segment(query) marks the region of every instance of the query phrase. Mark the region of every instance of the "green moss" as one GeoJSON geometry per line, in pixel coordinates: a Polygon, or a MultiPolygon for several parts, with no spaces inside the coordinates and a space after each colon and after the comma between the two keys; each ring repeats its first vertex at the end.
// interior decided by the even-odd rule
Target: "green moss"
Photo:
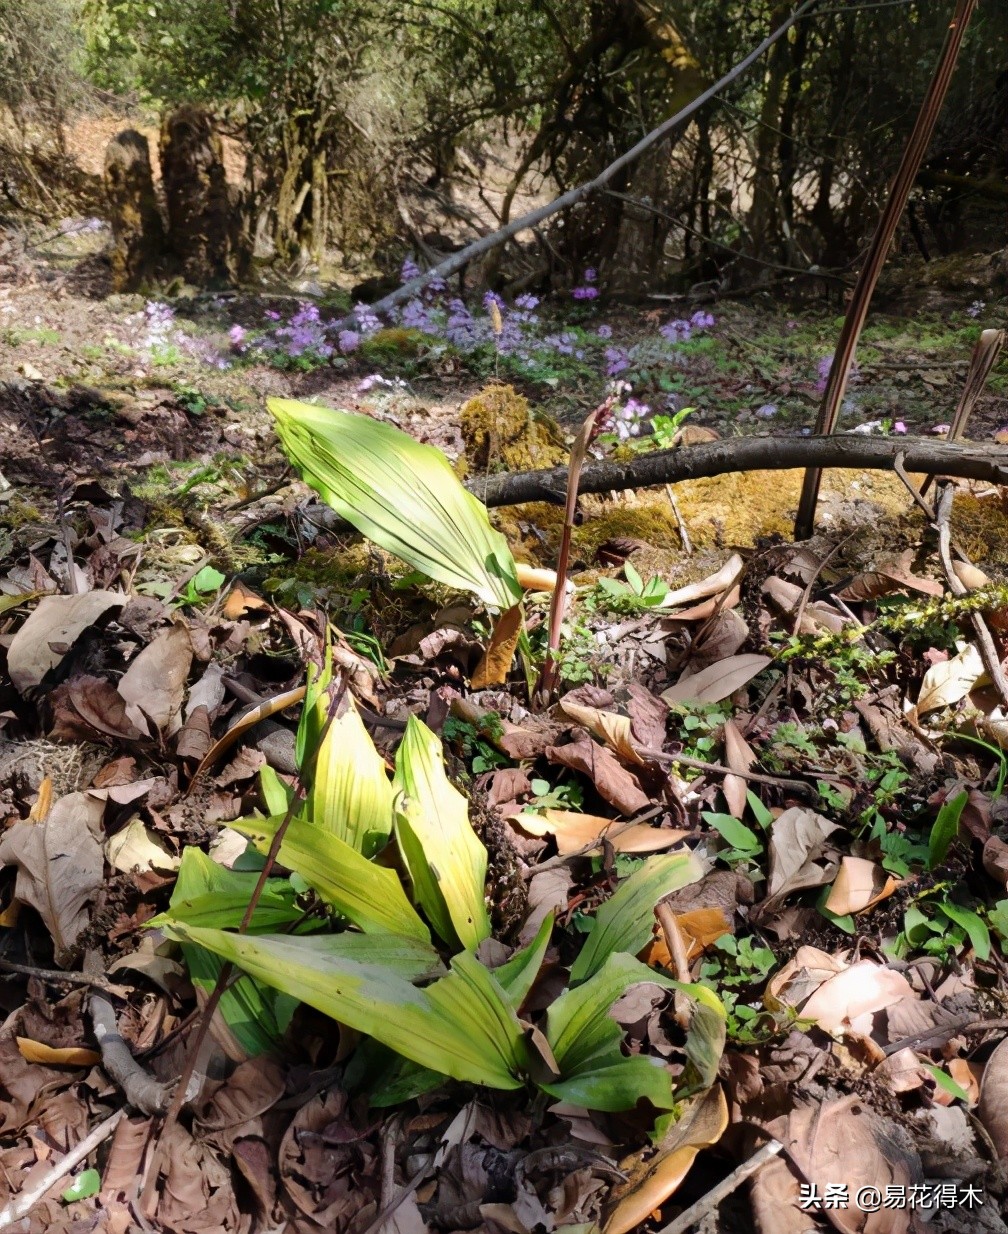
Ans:
{"type": "Polygon", "coordinates": [[[359,353],[361,357],[377,365],[384,364],[388,365],[406,359],[415,359],[429,344],[428,338],[419,330],[403,327],[389,327],[378,331],[361,342],[359,353]]]}
{"type": "Polygon", "coordinates": [[[493,382],[464,404],[460,413],[460,425],[469,473],[484,474],[500,471],[517,471],[552,466],[567,461],[568,451],[560,429],[550,418],[531,409],[527,400],[509,385],[493,382]]]}

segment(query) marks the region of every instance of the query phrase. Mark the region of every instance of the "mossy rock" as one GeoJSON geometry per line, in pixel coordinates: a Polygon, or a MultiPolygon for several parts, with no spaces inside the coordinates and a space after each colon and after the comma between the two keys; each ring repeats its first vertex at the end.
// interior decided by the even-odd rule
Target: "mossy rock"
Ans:
{"type": "Polygon", "coordinates": [[[974,562],[981,565],[1000,580],[1008,574],[1008,509],[1000,495],[976,496],[972,492],[956,492],[950,522],[953,539],[974,562]]]}
{"type": "Polygon", "coordinates": [[[567,461],[568,449],[560,429],[550,418],[531,409],[527,399],[506,384],[491,383],[461,407],[460,423],[469,475],[550,467],[567,461]]]}

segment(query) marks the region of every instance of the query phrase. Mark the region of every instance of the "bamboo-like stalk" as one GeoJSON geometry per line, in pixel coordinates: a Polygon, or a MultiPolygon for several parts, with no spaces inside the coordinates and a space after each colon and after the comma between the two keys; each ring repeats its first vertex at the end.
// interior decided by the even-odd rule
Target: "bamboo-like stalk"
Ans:
{"type": "MultiPolygon", "coordinates": [[[[818,434],[833,434],[847,384],[851,365],[873,293],[941,110],[969,21],[976,7],[977,0],[958,0],[935,72],[923,101],[855,287],[834,355],[814,430],[818,434]]],[[[821,480],[821,469],[811,469],[806,472],[795,524],[795,539],[806,539],[812,534],[821,480]]]]}

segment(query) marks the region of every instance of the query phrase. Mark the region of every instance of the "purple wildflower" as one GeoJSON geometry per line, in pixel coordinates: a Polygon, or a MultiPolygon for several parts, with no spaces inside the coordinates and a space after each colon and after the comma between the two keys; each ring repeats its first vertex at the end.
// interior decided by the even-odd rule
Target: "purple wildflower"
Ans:
{"type": "Polygon", "coordinates": [[[229,339],[233,348],[237,350],[244,350],[244,347],[247,335],[245,329],[239,324],[234,324],[229,331],[229,339]]]}
{"type": "Polygon", "coordinates": [[[777,415],[778,410],[777,406],[771,403],[767,403],[759,407],[755,413],[757,417],[767,419],[772,418],[777,415]]]}
{"type": "Polygon", "coordinates": [[[343,354],[347,354],[357,349],[360,344],[361,337],[358,332],[351,330],[341,330],[338,335],[338,343],[339,349],[343,354]]]}
{"type": "Polygon", "coordinates": [[[686,341],[691,337],[692,329],[690,322],[683,319],[674,319],[659,328],[659,332],[669,343],[676,343],[686,341]]]}
{"type": "Polygon", "coordinates": [[[489,289],[484,295],[482,303],[485,310],[489,313],[492,305],[496,305],[497,308],[502,314],[505,310],[506,306],[502,297],[497,293],[489,289]]]}
{"type": "Polygon", "coordinates": [[[572,289],[571,295],[576,300],[591,300],[597,298],[599,294],[598,288],[591,286],[579,286],[572,289]]]}
{"type": "Polygon", "coordinates": [[[705,329],[715,326],[715,318],[710,312],[703,310],[699,310],[694,313],[690,319],[690,324],[697,329],[705,329]]]}
{"type": "Polygon", "coordinates": [[[280,320],[280,313],[274,310],[265,310],[264,316],[268,319],[274,321],[280,320]]]}
{"type": "Polygon", "coordinates": [[[603,324],[599,325],[596,332],[599,338],[606,340],[611,339],[613,333],[611,325],[603,324]]]}
{"type": "Polygon", "coordinates": [[[892,428],[893,433],[902,435],[907,434],[908,430],[905,422],[898,420],[893,423],[892,428]]]}
{"type": "Polygon", "coordinates": [[[974,319],[978,318],[986,307],[986,303],[978,299],[973,301],[965,311],[967,315],[974,319]]]}
{"type": "Polygon", "coordinates": [[[597,279],[597,269],[593,267],[589,267],[584,270],[583,279],[586,284],[594,283],[597,279]]]}
{"type": "Polygon", "coordinates": [[[626,349],[619,347],[610,347],[605,349],[606,371],[607,376],[614,377],[627,370],[630,366],[630,360],[626,349]]]}
{"type": "Polygon", "coordinates": [[[400,274],[400,282],[404,284],[420,276],[421,272],[419,267],[411,257],[406,257],[402,264],[400,274]]]}
{"type": "MultiPolygon", "coordinates": [[[[381,322],[379,318],[369,306],[359,301],[354,307],[353,312],[359,331],[364,338],[375,333],[381,328],[381,322]]],[[[318,311],[316,307],[316,316],[318,311]]]]}
{"type": "Polygon", "coordinates": [[[525,312],[533,312],[539,305],[540,301],[538,297],[530,293],[524,293],[515,298],[514,304],[516,308],[525,312]]]}

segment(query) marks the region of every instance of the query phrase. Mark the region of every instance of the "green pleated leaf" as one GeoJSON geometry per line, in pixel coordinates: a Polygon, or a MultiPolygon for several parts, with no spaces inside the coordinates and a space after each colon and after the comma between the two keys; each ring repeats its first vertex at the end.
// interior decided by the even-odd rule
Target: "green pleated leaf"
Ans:
{"type": "Polygon", "coordinates": [[[431,948],[414,939],[382,935],[361,936],[352,934],[300,937],[236,934],[173,924],[166,931],[174,938],[198,946],[234,963],[257,979],[370,1036],[420,1066],[459,1080],[505,1089],[520,1088],[528,1059],[522,1027],[500,986],[472,955],[465,953],[453,958],[451,972],[422,990],[411,983],[428,975],[438,958],[431,948]]]}
{"type": "Polygon", "coordinates": [[[507,962],[493,970],[494,977],[505,991],[516,1010],[520,1009],[539,972],[551,937],[554,920],[553,913],[548,913],[532,941],[525,947],[516,952],[507,962]]]}
{"type": "Polygon", "coordinates": [[[394,789],[402,794],[395,818],[395,833],[401,855],[413,885],[415,898],[443,940],[473,950],[491,933],[485,902],[487,853],[469,822],[467,800],[449,781],[445,772],[442,744],[435,734],[415,716],[411,716],[396,756],[394,789]]]}
{"type": "Polygon", "coordinates": [[[504,537],[491,527],[485,507],[463,487],[443,454],[391,426],[364,415],[289,400],[269,399],[267,404],[288,457],[304,478],[332,508],[372,541],[436,581],[476,594],[484,603],[504,610],[522,598],[513,558],[504,537]]]}
{"type": "MultiPolygon", "coordinates": [[[[398,874],[393,870],[375,864],[338,837],[322,828],[295,818],[288,827],[277,856],[282,865],[299,874],[330,906],[365,933],[387,932],[429,941],[429,931],[407,899],[398,874]]],[[[266,852],[282,818],[275,815],[268,819],[240,819],[231,825],[248,837],[259,851],[266,852]]]]}
{"type": "Polygon", "coordinates": [[[610,956],[620,952],[635,955],[644,948],[652,937],[655,907],[665,895],[702,877],[703,867],[693,855],[672,853],[650,857],[621,884],[611,898],[598,909],[588,937],[571,970],[571,982],[576,985],[598,971],[610,956]]]}

